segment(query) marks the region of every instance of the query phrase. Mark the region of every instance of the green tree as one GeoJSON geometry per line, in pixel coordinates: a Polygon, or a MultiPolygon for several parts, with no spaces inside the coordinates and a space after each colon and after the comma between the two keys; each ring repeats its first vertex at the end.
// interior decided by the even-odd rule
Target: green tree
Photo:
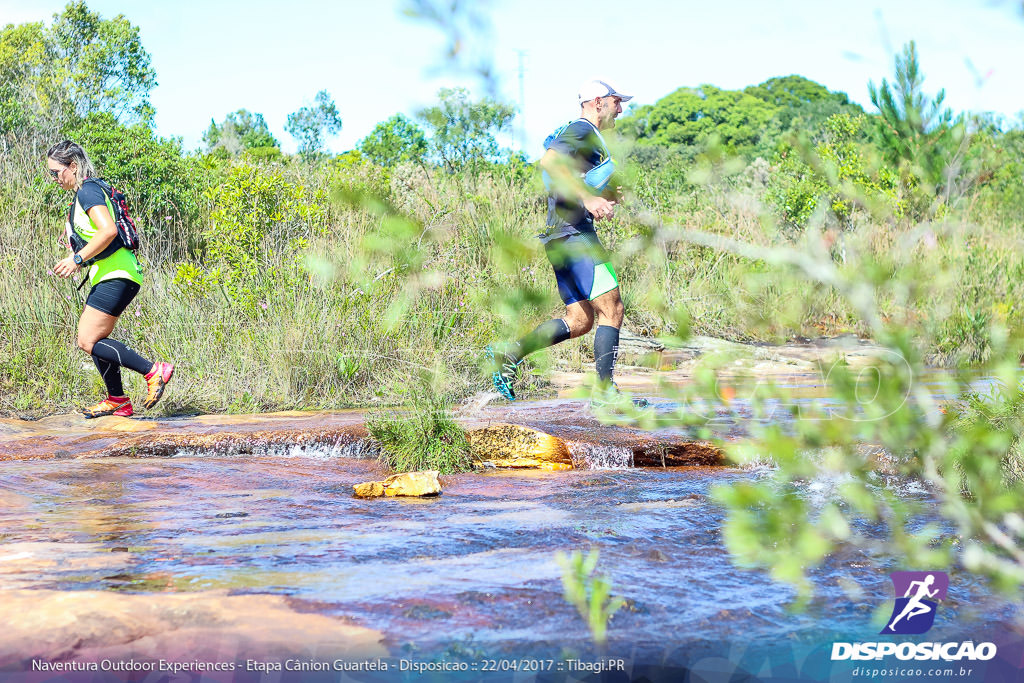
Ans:
{"type": "Polygon", "coordinates": [[[496,136],[509,125],[515,114],[515,108],[511,105],[487,98],[471,102],[468,90],[461,88],[441,88],[438,94],[439,104],[422,110],[417,116],[427,124],[431,133],[429,146],[431,151],[449,172],[465,169],[475,176],[485,164],[500,152],[496,136]]]}
{"type": "Polygon", "coordinates": [[[109,20],[104,20],[98,13],[90,11],[83,1],[68,4],[61,14],[56,15],[50,32],[65,85],[78,116],[83,117],[92,112],[110,112],[122,121],[151,123],[155,111],[149,101],[150,90],[156,85],[156,76],[148,52],[143,48],[138,27],[133,26],[124,15],[120,14],[109,20]]]}
{"type": "Polygon", "coordinates": [[[830,91],[823,85],[799,75],[770,78],[759,85],[748,87],[743,91],[779,108],[772,121],[763,133],[756,149],[756,154],[770,158],[773,153],[781,152],[787,147],[792,136],[820,130],[831,117],[842,114],[855,117],[865,114],[861,106],[850,101],[847,93],[830,91]]]}
{"type": "Polygon", "coordinates": [[[661,147],[662,152],[641,153],[637,156],[653,159],[661,167],[663,157],[693,156],[715,139],[728,151],[750,157],[772,155],[780,150],[787,133],[817,130],[834,114],[863,115],[863,109],[850,101],[845,93],[833,91],[798,74],[770,79],[740,91],[725,90],[711,85],[703,85],[697,88],[681,88],[652,105],[639,107],[621,119],[617,128],[622,134],[635,139],[643,146],[661,147]]]}
{"type": "Polygon", "coordinates": [[[15,26],[10,25],[0,31],[0,140],[7,145],[11,144],[29,130],[51,130],[59,128],[62,118],[63,91],[59,88],[54,63],[54,55],[44,26],[41,22],[15,26]]]}
{"type": "Polygon", "coordinates": [[[641,107],[623,119],[619,129],[635,138],[642,144],[703,146],[715,139],[729,151],[736,153],[750,152],[761,138],[779,107],[753,95],[738,91],[725,90],[711,85],[703,85],[698,88],[680,88],[652,105],[641,107]]]}
{"type": "Polygon", "coordinates": [[[210,126],[202,137],[209,151],[216,152],[229,156],[236,156],[245,151],[255,152],[257,156],[275,156],[280,153],[279,142],[270,132],[262,114],[251,113],[244,108],[227,115],[223,123],[219,124],[212,120],[210,126]]]}
{"type": "Polygon", "coordinates": [[[849,104],[849,98],[845,93],[829,91],[825,86],[799,75],[791,75],[782,77],[773,77],[757,85],[745,88],[743,92],[779,107],[788,108],[798,107],[802,105],[827,101],[831,101],[840,104],[849,104]]]}
{"type": "Polygon", "coordinates": [[[287,117],[286,131],[299,142],[299,153],[305,157],[311,157],[323,152],[326,136],[338,134],[342,126],[342,120],[333,100],[327,91],[322,90],[316,94],[313,106],[301,108],[287,117]]]}
{"type": "Polygon", "coordinates": [[[127,123],[151,123],[153,111],[148,94],[156,82],[149,55],[142,46],[138,30],[122,14],[108,20],[89,10],[83,1],[69,4],[61,14],[54,15],[53,25],[48,29],[42,22],[8,26],[0,30],[0,136],[6,146],[30,138],[40,144],[59,135],[64,128],[84,119],[89,113],[106,112],[127,123]]]}
{"type": "Polygon", "coordinates": [[[938,192],[944,189],[956,171],[958,151],[965,132],[962,117],[954,118],[952,112],[943,106],[945,94],[941,89],[933,99],[922,91],[924,77],[921,72],[915,43],[911,41],[895,59],[894,83],[890,85],[884,77],[879,88],[872,82],[868,83],[871,101],[880,111],[876,128],[880,148],[887,162],[902,169],[915,179],[926,185],[926,190],[938,192]]]}
{"type": "Polygon", "coordinates": [[[378,124],[370,134],[358,143],[358,148],[365,156],[378,165],[389,167],[405,162],[420,163],[427,153],[427,140],[421,128],[402,114],[399,113],[378,124]]]}

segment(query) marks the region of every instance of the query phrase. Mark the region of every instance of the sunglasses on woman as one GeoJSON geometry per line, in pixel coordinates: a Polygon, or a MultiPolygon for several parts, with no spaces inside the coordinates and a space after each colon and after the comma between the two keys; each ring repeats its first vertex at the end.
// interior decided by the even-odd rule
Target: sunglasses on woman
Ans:
{"type": "Polygon", "coordinates": [[[52,178],[56,180],[59,179],[59,176],[63,169],[58,170],[48,169],[48,171],[52,178]]]}

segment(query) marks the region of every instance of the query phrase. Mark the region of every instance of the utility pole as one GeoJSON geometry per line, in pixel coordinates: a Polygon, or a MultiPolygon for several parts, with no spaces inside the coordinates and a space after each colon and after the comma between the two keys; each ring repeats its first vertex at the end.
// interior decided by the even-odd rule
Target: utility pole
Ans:
{"type": "Polygon", "coordinates": [[[521,151],[525,154],[527,143],[527,136],[525,118],[525,95],[524,76],[525,72],[524,61],[526,54],[526,50],[517,50],[518,56],[519,101],[520,107],[520,141],[521,151]]]}

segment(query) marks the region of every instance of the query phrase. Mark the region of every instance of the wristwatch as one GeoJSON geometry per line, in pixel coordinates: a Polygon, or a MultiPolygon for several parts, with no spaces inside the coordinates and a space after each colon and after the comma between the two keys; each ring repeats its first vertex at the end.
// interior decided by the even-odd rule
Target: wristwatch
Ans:
{"type": "Polygon", "coordinates": [[[83,264],[83,260],[79,253],[75,253],[73,256],[73,260],[75,264],[80,266],[83,264]]]}

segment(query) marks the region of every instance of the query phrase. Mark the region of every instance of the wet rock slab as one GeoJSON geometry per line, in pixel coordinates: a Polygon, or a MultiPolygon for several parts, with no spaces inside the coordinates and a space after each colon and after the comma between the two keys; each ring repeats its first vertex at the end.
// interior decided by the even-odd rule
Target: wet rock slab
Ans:
{"type": "MultiPolygon", "coordinates": [[[[545,451],[550,454],[541,456],[553,462],[564,462],[562,447],[570,453],[572,465],[579,466],[588,462],[593,466],[598,458],[595,452],[617,452],[620,457],[611,465],[641,467],[706,466],[724,464],[724,455],[718,447],[707,441],[697,440],[672,432],[647,432],[637,429],[602,424],[597,418],[590,414],[585,401],[568,401],[564,399],[555,399],[488,407],[463,420],[472,441],[474,428],[511,426],[537,431],[556,440],[557,444],[541,441],[531,447],[530,454],[532,458],[545,451]]],[[[519,437],[523,443],[527,443],[525,437],[519,437]]]]}
{"type": "Polygon", "coordinates": [[[149,457],[171,456],[189,450],[227,455],[263,452],[273,448],[336,447],[344,456],[346,448],[355,456],[368,439],[362,413],[353,411],[326,413],[288,411],[253,415],[209,415],[181,418],[150,419],[110,417],[89,419],[77,414],[55,415],[35,421],[0,419],[0,460],[51,459],[106,456],[149,457]]]}
{"type": "MultiPolygon", "coordinates": [[[[365,428],[363,413],[356,411],[312,413],[292,412],[250,415],[214,415],[182,418],[148,419],[107,417],[89,420],[79,415],[56,415],[36,421],[0,419],[0,460],[58,459],[112,456],[129,457],[161,457],[192,454],[224,455],[289,453],[308,448],[326,449],[335,457],[374,457],[377,451],[365,428]]],[[[612,455],[612,465],[655,467],[722,464],[723,454],[712,444],[669,433],[654,433],[602,424],[587,411],[585,402],[560,399],[486,406],[458,417],[476,446],[477,460],[501,467],[540,467],[555,469],[594,465],[594,454],[612,455]]]]}
{"type": "MultiPolygon", "coordinates": [[[[778,381],[792,378],[809,385],[823,382],[831,367],[840,361],[854,368],[869,366],[884,358],[892,358],[892,351],[852,335],[796,341],[781,345],[739,343],[706,336],[693,336],[684,343],[666,347],[653,338],[624,335],[620,350],[620,359],[616,371],[616,382],[621,389],[642,394],[656,390],[659,382],[671,385],[684,385],[692,379],[698,366],[710,358],[716,358],[716,374],[723,379],[768,378],[778,381]]],[[[576,371],[563,370],[549,373],[548,378],[552,385],[567,393],[582,386],[587,375],[576,371]]]]}
{"type": "Polygon", "coordinates": [[[102,660],[228,661],[249,658],[263,659],[299,655],[329,657],[345,656],[358,658],[386,656],[381,633],[307,611],[300,611],[289,598],[271,595],[231,595],[209,592],[137,595],[95,591],[5,590],[0,611],[5,633],[0,642],[0,670],[25,665],[32,660],[74,660],[86,662],[102,660]]]}

